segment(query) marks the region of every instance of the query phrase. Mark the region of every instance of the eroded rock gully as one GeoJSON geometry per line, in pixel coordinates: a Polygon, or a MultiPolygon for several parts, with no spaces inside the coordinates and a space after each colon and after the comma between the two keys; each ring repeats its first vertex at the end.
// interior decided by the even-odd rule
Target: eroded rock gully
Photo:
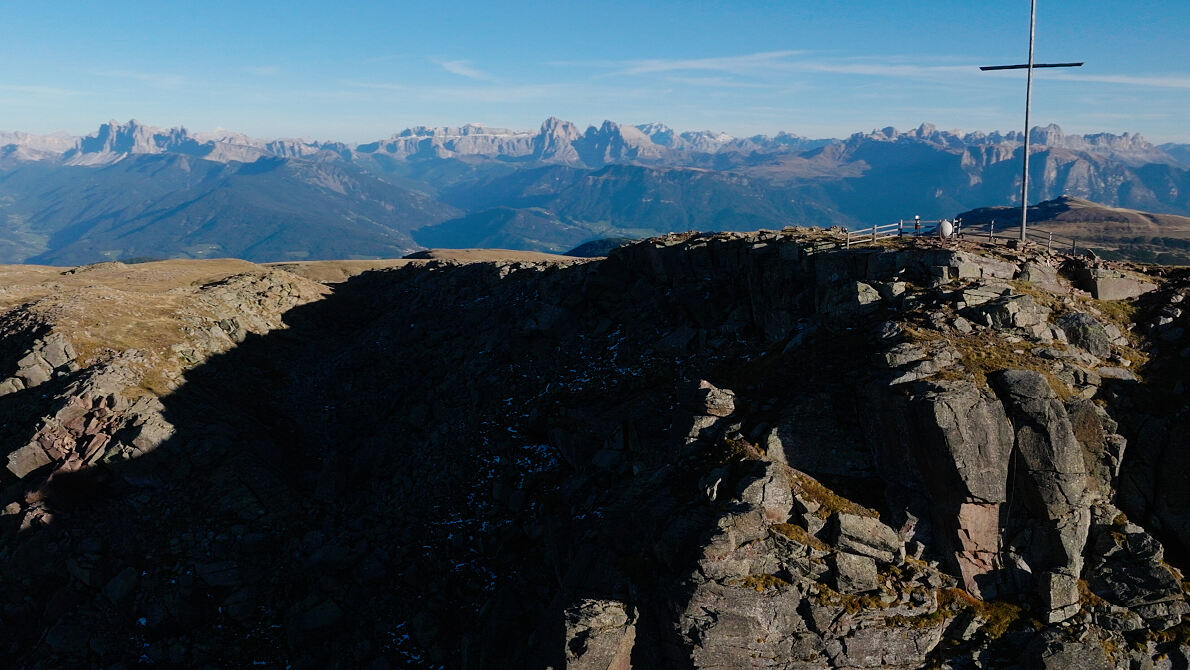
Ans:
{"type": "Polygon", "coordinates": [[[0,410],[8,452],[0,560],[0,651],[17,667],[130,667],[149,663],[190,667],[727,668],[1185,668],[1190,654],[1181,557],[1190,542],[1182,379],[1190,349],[1182,307],[1189,277],[1172,270],[1130,280],[1129,268],[1092,268],[1146,294],[1125,302],[1096,301],[1069,283],[1089,262],[1036,251],[917,241],[878,249],[824,249],[821,232],[679,235],[642,242],[592,262],[420,262],[355,277],[324,298],[321,287],[273,268],[179,287],[167,306],[179,326],[163,350],[116,349],[94,356],[55,311],[13,307],[1,318],[0,410]]]}

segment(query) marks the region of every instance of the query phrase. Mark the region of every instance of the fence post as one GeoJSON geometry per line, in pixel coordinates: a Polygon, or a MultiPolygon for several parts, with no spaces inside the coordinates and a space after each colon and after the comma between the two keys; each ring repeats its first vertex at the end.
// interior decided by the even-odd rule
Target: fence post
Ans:
{"type": "Polygon", "coordinates": [[[877,240],[877,225],[873,223],[872,230],[872,241],[874,244],[877,240]]]}
{"type": "Polygon", "coordinates": [[[845,235],[845,248],[850,248],[850,233],[848,229],[844,226],[843,231],[845,235]]]}
{"type": "Polygon", "coordinates": [[[1046,234],[1048,234],[1047,243],[1047,251],[1052,251],[1052,240],[1053,238],[1052,231],[1050,231],[1046,234]]]}
{"type": "Polygon", "coordinates": [[[993,219],[989,224],[989,228],[988,239],[989,243],[994,243],[994,227],[995,223],[993,219]]]}
{"type": "Polygon", "coordinates": [[[1071,242],[1071,253],[1072,255],[1076,255],[1077,251],[1076,240],[1072,239],[1071,242]]]}
{"type": "Polygon", "coordinates": [[[903,237],[904,233],[904,222],[902,218],[898,222],[898,237],[903,237]]]}

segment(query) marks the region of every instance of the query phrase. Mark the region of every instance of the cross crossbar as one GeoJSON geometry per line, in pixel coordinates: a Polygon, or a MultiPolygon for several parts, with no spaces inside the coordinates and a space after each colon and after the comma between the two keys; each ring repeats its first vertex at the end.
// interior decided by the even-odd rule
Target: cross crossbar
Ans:
{"type": "Polygon", "coordinates": [[[981,66],[980,71],[1002,70],[1034,68],[1078,67],[1083,65],[1083,62],[1072,62],[1070,63],[1057,63],[1035,64],[1031,66],[1028,64],[1004,65],[994,66],[981,66]]]}

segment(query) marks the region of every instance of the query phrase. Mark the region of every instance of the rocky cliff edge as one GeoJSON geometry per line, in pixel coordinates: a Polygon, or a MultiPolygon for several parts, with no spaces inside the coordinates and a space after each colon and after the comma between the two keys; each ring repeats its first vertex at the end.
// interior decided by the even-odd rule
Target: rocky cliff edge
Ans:
{"type": "Polygon", "coordinates": [[[0,551],[0,648],[19,667],[131,667],[138,664],[346,667],[1184,668],[1190,660],[1183,556],[1190,543],[1190,501],[1185,494],[1187,273],[1178,269],[1128,267],[1030,249],[912,240],[864,249],[836,249],[830,232],[789,229],[745,234],[673,235],[623,247],[602,260],[421,260],[354,277],[332,289],[278,268],[157,265],[23,270],[37,281],[9,282],[0,323],[0,432],[7,450],[0,551]]]}

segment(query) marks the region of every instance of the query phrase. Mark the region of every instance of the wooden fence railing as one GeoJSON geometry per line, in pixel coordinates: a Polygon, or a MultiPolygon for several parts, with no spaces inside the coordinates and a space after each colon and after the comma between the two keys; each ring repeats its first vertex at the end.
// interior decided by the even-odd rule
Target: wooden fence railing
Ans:
{"type": "MultiPolygon", "coordinates": [[[[1019,225],[997,225],[994,220],[986,224],[970,225],[964,225],[960,227],[961,234],[968,239],[985,239],[989,242],[995,242],[999,240],[1019,240],[1019,225]]],[[[1034,228],[1027,228],[1025,239],[1045,246],[1047,250],[1067,250],[1071,255],[1075,254],[1081,249],[1091,249],[1088,245],[1074,238],[1034,228]]]]}
{"type": "MultiPolygon", "coordinates": [[[[867,244],[874,244],[882,240],[896,237],[937,235],[943,219],[935,220],[902,220],[897,222],[854,230],[844,229],[844,248],[867,244]]],[[[960,239],[985,240],[990,243],[1004,242],[1019,239],[1019,227],[1007,225],[998,226],[994,220],[984,224],[965,225],[961,219],[956,219],[951,222],[953,226],[953,236],[960,239]]],[[[1085,244],[1081,244],[1077,239],[1055,234],[1051,231],[1027,229],[1025,239],[1044,245],[1048,250],[1069,249],[1069,253],[1074,254],[1080,249],[1090,249],[1085,244]]]]}
{"type": "Polygon", "coordinates": [[[870,228],[858,229],[854,231],[844,228],[845,240],[844,248],[867,243],[875,243],[881,240],[895,237],[936,235],[943,219],[935,220],[922,220],[918,219],[906,221],[902,219],[895,223],[880,225],[874,225],[870,228]]]}

